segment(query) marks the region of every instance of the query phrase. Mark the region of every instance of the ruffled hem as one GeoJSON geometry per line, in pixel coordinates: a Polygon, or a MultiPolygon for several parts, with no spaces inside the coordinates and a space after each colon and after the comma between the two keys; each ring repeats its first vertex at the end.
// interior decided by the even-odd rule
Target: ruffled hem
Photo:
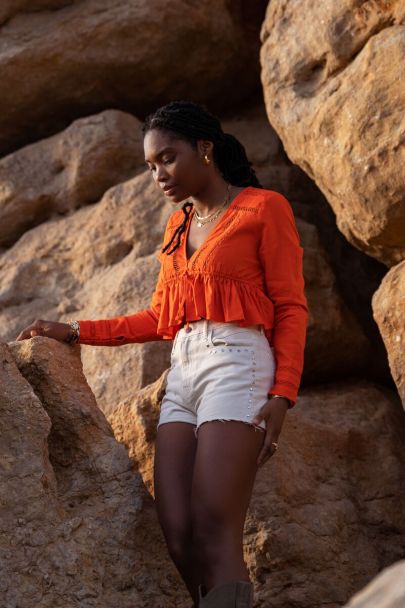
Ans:
{"type": "Polygon", "coordinates": [[[274,321],[274,304],[260,288],[229,277],[199,273],[192,277],[185,275],[176,277],[165,282],[161,301],[157,332],[164,339],[173,339],[186,320],[192,321],[201,318],[205,318],[222,322],[231,322],[236,323],[243,327],[258,324],[263,324],[265,330],[272,329],[274,321]]]}

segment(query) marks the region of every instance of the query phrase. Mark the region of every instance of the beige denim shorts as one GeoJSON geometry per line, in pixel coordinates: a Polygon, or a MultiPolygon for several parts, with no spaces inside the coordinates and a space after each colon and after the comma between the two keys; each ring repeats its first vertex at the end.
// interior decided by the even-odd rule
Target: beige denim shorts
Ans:
{"type": "Polygon", "coordinates": [[[189,332],[184,325],[177,333],[173,341],[171,356],[171,365],[167,378],[166,392],[162,400],[159,421],[157,427],[168,422],[186,422],[195,426],[194,432],[196,437],[200,425],[206,421],[219,420],[224,422],[230,420],[241,421],[254,426],[255,430],[266,431],[266,421],[262,420],[259,425],[254,425],[251,421],[268,399],[267,393],[274,383],[275,369],[275,359],[273,349],[270,345],[261,325],[241,327],[233,323],[201,319],[189,323],[189,332]]]}

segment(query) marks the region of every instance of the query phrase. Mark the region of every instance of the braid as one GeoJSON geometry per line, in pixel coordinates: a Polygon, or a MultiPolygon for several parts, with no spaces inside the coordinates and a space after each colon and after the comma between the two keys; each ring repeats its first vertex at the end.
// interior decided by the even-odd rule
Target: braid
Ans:
{"type": "Polygon", "coordinates": [[[177,240],[176,244],[172,250],[167,252],[167,256],[171,254],[179,247],[180,243],[180,235],[185,231],[189,215],[191,211],[193,205],[189,202],[185,202],[182,207],[184,214],[184,216],[182,224],[178,226],[171,239],[167,245],[161,250],[162,254],[166,252],[174,240],[177,235],[177,240]]]}
{"type": "MultiPolygon", "coordinates": [[[[214,160],[224,179],[232,185],[239,186],[253,186],[259,188],[264,188],[259,182],[254,170],[247,157],[245,149],[236,137],[228,133],[224,133],[219,120],[203,105],[191,101],[179,100],[166,104],[147,116],[142,127],[143,136],[151,129],[159,129],[170,133],[173,138],[185,140],[189,142],[193,148],[197,149],[197,140],[204,139],[212,141],[214,145],[213,150],[214,160]]],[[[171,254],[179,247],[181,234],[185,231],[192,204],[186,201],[182,207],[184,218],[182,223],[176,230],[168,244],[161,250],[165,253],[177,236],[177,241],[172,250],[167,252],[167,256],[171,254]]]]}

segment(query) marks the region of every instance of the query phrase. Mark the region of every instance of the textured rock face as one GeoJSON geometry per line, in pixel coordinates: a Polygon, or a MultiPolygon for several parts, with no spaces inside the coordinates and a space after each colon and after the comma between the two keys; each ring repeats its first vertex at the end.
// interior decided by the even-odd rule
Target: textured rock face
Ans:
{"type": "Polygon", "coordinates": [[[338,2],[329,0],[319,5],[308,0],[298,4],[274,0],[269,5],[261,33],[262,46],[260,56],[262,71],[261,75],[269,120],[281,138],[288,156],[311,176],[325,195],[335,213],[338,227],[352,244],[390,267],[405,258],[405,169],[404,124],[405,90],[402,76],[405,54],[405,5],[402,1],[338,2]]]}
{"type": "MultiPolygon", "coordinates": [[[[0,423],[2,428],[0,477],[1,499],[0,527],[2,542],[0,554],[0,594],[2,607],[53,608],[90,606],[104,608],[159,605],[152,599],[160,597],[165,587],[165,577],[174,575],[174,569],[167,556],[151,498],[145,490],[141,477],[133,468],[123,445],[117,442],[107,421],[99,409],[83,375],[78,349],[74,350],[53,340],[37,337],[29,341],[0,344],[0,423]]],[[[186,595],[180,586],[179,601],[186,595]]]]}
{"type": "Polygon", "coordinates": [[[163,3],[133,0],[29,1],[16,2],[6,1],[0,12],[0,18],[3,22],[0,44],[0,68],[2,76],[2,92],[0,104],[0,153],[15,150],[17,146],[61,130],[72,118],[110,108],[130,109],[140,117],[167,98],[168,90],[172,99],[189,97],[192,90],[193,99],[205,99],[223,107],[229,98],[223,96],[223,91],[232,90],[233,104],[247,97],[259,86],[259,66],[257,60],[259,45],[258,29],[262,13],[261,1],[236,3],[210,0],[194,3],[183,0],[170,0],[163,3]],[[52,112],[43,100],[52,99],[52,112]]]}
{"type": "Polygon", "coordinates": [[[62,133],[26,147],[0,160],[0,246],[7,247],[12,245],[24,232],[48,219],[96,202],[109,187],[125,181],[144,168],[141,126],[138,120],[126,113],[110,110],[94,116],[77,120],[62,133]]]}
{"type": "MultiPolygon", "coordinates": [[[[342,606],[354,592],[363,586],[383,567],[400,558],[405,546],[405,514],[401,507],[405,494],[405,421],[398,397],[391,392],[366,382],[343,383],[301,390],[300,405],[291,411],[285,421],[278,451],[258,473],[245,527],[245,560],[255,587],[255,606],[265,608],[342,606]]],[[[149,490],[153,494],[153,456],[160,399],[164,390],[167,375],[163,375],[157,382],[141,391],[127,407],[120,406],[108,417],[117,438],[126,445],[149,490]]]]}
{"type": "Polygon", "coordinates": [[[300,239],[305,252],[304,261],[305,290],[309,304],[309,314],[307,330],[307,346],[305,356],[305,384],[326,381],[332,376],[341,377],[349,375],[355,370],[359,375],[363,374],[372,360],[372,354],[369,340],[357,320],[345,304],[338,289],[337,280],[332,270],[326,253],[319,240],[318,232],[315,226],[298,218],[296,224],[300,234],[300,239]]]}
{"type": "Polygon", "coordinates": [[[298,406],[287,415],[276,455],[258,473],[245,527],[244,556],[255,588],[255,608],[339,608],[355,593],[349,608],[397,608],[391,596],[403,597],[402,562],[370,583],[380,570],[404,556],[405,541],[404,486],[404,414],[394,390],[376,383],[380,363],[372,347],[370,296],[386,266],[391,267],[373,299],[373,314],[388,352],[392,376],[404,401],[403,358],[404,159],[402,155],[404,90],[400,71],[404,61],[404,3],[399,0],[270,2],[261,33],[261,72],[266,106],[252,94],[259,88],[259,20],[264,0],[229,2],[173,0],[163,3],[116,0],[2,0],[0,8],[0,110],[0,451],[0,608],[190,608],[191,600],[166,548],[154,504],[153,469],[157,426],[173,344],[162,341],[111,348],[68,346],[43,337],[13,343],[20,330],[34,320],[98,319],[134,313],[149,306],[159,268],[156,257],[172,206],[145,170],[140,125],[146,114],[172,99],[196,99],[219,116],[224,130],[240,138],[263,186],[284,193],[292,203],[304,252],[304,276],[310,312],[303,384],[298,406]],[[313,178],[329,202],[329,208],[309,178],[313,178]],[[365,323],[361,308],[368,308],[370,324],[365,323]]]}
{"type": "Polygon", "coordinates": [[[405,408],[405,335],[404,330],[405,308],[405,260],[387,272],[378,290],[374,295],[372,300],[373,314],[378,325],[387,349],[392,376],[395,382],[405,408]]]}
{"type": "Polygon", "coordinates": [[[246,527],[247,550],[257,584],[258,606],[277,608],[319,606],[338,608],[356,591],[361,588],[384,567],[401,558],[404,554],[405,538],[405,514],[402,508],[405,484],[404,449],[405,427],[403,412],[398,398],[391,392],[366,382],[343,383],[302,389],[300,406],[291,410],[279,441],[279,449],[258,474],[246,527]]]}
{"type": "MultiPolygon", "coordinates": [[[[109,318],[120,314],[129,314],[148,307],[156,282],[159,264],[155,256],[157,247],[161,244],[163,229],[171,210],[162,200],[163,196],[151,182],[149,176],[144,174],[109,190],[98,205],[88,205],[65,217],[46,222],[27,232],[0,259],[1,288],[0,293],[0,314],[8,340],[15,339],[21,329],[39,318],[54,320],[109,318]]],[[[151,342],[144,345],[127,345],[116,349],[85,347],[85,374],[90,379],[95,394],[108,409],[133,397],[135,391],[158,377],[169,363],[170,343],[151,342]],[[145,356],[134,355],[137,349],[145,356]]]]}

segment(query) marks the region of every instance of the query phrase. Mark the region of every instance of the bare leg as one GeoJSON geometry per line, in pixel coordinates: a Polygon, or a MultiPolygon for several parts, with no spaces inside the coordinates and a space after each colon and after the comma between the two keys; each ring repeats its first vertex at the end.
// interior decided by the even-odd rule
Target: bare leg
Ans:
{"type": "Polygon", "coordinates": [[[183,422],[169,422],[158,427],[155,448],[154,471],[154,484],[155,502],[158,517],[166,542],[169,554],[185,583],[196,606],[198,605],[198,585],[201,579],[192,561],[191,550],[191,544],[192,538],[190,504],[192,478],[197,442],[194,433],[195,425],[183,422]]]}
{"type": "Polygon", "coordinates": [[[195,460],[191,500],[191,511],[193,534],[193,545],[194,561],[199,564],[203,583],[207,592],[213,587],[223,583],[241,580],[250,581],[243,555],[243,530],[247,511],[250,501],[257,469],[257,458],[265,438],[265,433],[242,421],[207,421],[199,427],[198,442],[195,460]]]}

